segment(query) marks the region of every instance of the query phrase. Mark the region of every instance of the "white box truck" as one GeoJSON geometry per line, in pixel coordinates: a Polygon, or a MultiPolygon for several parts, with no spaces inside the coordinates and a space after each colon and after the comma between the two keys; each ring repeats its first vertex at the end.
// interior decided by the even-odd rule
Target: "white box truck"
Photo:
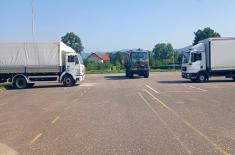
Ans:
{"type": "Polygon", "coordinates": [[[196,45],[192,47],[189,51],[185,52],[184,53],[182,63],[182,77],[188,79],[192,81],[202,82],[206,82],[210,77],[217,76],[223,76],[227,78],[231,78],[235,81],[235,38],[210,38],[201,41],[196,45]]]}
{"type": "Polygon", "coordinates": [[[56,81],[63,84],[65,86],[71,86],[75,85],[77,81],[83,81],[85,76],[84,73],[85,68],[83,62],[80,55],[76,53],[73,49],[67,46],[61,42],[56,43],[0,43],[0,82],[11,82],[15,88],[21,89],[33,86],[35,82],[41,82],[56,81]]]}

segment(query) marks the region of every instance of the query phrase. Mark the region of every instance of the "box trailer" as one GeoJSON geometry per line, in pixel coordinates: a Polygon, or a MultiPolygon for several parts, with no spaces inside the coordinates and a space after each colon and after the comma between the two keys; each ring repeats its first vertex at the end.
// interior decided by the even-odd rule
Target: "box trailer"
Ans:
{"type": "Polygon", "coordinates": [[[0,43],[0,82],[11,82],[15,88],[21,88],[32,87],[35,82],[52,81],[56,81],[65,85],[63,86],[73,86],[78,81],[84,80],[84,72],[85,68],[82,60],[79,54],[78,54],[71,48],[60,42],[55,43],[0,43]]]}
{"type": "Polygon", "coordinates": [[[200,41],[197,45],[196,45],[192,47],[189,51],[185,52],[183,57],[182,64],[182,77],[187,79],[191,79],[192,81],[205,82],[211,77],[216,76],[224,76],[227,78],[231,78],[235,81],[235,60],[234,62],[235,56],[235,38],[211,38],[200,41]]]}

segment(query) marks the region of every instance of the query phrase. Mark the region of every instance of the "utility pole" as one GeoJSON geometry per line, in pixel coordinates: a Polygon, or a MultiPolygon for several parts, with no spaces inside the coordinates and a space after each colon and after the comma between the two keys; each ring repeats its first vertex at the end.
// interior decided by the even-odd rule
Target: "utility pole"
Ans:
{"type": "Polygon", "coordinates": [[[36,0],[32,0],[32,41],[34,42],[35,41],[35,37],[34,32],[35,30],[34,25],[35,27],[34,22],[34,1],[36,0]]]}
{"type": "Polygon", "coordinates": [[[173,50],[173,68],[175,71],[175,50],[173,50]]]}

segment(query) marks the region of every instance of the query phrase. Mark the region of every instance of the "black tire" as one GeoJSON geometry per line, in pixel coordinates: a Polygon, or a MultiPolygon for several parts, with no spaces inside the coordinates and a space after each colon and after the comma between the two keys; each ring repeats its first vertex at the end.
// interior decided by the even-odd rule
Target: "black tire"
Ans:
{"type": "Polygon", "coordinates": [[[200,73],[197,80],[199,83],[203,83],[207,82],[207,77],[205,73],[200,73]]]}
{"type": "Polygon", "coordinates": [[[235,77],[232,77],[233,81],[235,81],[235,77]]]}
{"type": "Polygon", "coordinates": [[[131,71],[128,71],[128,78],[133,78],[134,75],[133,74],[131,71]]]}
{"type": "Polygon", "coordinates": [[[148,78],[149,76],[149,72],[146,72],[144,76],[144,78],[148,78]]]}
{"type": "Polygon", "coordinates": [[[23,76],[19,76],[15,78],[13,83],[13,87],[17,89],[23,89],[27,88],[28,85],[26,80],[23,76]]]}
{"type": "Polygon", "coordinates": [[[65,75],[64,79],[63,77],[63,85],[66,87],[70,87],[74,86],[76,81],[74,80],[72,76],[68,75],[65,75]]]}
{"type": "Polygon", "coordinates": [[[125,76],[128,77],[128,71],[126,69],[125,76]]]}
{"type": "Polygon", "coordinates": [[[29,83],[27,84],[28,88],[32,88],[35,84],[36,83],[29,83]]]}

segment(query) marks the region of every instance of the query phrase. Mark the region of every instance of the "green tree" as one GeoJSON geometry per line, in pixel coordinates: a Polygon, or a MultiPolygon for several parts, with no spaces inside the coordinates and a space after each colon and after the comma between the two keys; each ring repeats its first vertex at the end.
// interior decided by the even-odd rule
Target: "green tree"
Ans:
{"type": "Polygon", "coordinates": [[[174,56],[175,64],[179,64],[179,66],[182,62],[183,53],[175,50],[174,56]]]}
{"type": "Polygon", "coordinates": [[[168,62],[168,65],[171,61],[173,54],[174,50],[172,45],[169,43],[165,44],[167,43],[159,43],[161,44],[156,44],[153,50],[153,54],[154,54],[153,56],[155,60],[156,64],[161,65],[166,65],[168,62]]]}
{"type": "Polygon", "coordinates": [[[82,44],[81,40],[75,33],[71,32],[69,34],[68,32],[65,36],[61,37],[61,41],[67,45],[68,46],[74,49],[77,53],[81,53],[84,49],[83,45],[82,44]]]}
{"type": "Polygon", "coordinates": [[[199,44],[198,43],[199,41],[209,38],[221,37],[221,36],[220,34],[216,32],[212,29],[208,27],[206,29],[205,27],[202,31],[200,28],[197,32],[194,32],[195,36],[193,45],[199,44]]]}

